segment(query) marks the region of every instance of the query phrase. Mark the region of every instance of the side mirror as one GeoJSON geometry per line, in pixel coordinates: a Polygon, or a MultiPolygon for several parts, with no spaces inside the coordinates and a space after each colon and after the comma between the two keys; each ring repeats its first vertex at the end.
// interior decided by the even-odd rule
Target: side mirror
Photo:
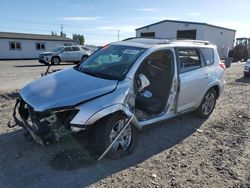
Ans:
{"type": "Polygon", "coordinates": [[[150,85],[150,84],[149,80],[147,78],[144,74],[140,74],[136,80],[137,86],[138,86],[138,90],[139,92],[144,91],[142,90],[150,85]]]}

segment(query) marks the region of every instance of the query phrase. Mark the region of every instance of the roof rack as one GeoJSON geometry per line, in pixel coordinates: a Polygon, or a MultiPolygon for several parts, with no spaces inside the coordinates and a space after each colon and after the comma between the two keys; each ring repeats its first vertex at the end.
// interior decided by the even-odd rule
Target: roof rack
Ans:
{"type": "Polygon", "coordinates": [[[210,45],[209,44],[211,43],[208,41],[200,40],[196,40],[182,39],[176,39],[174,40],[169,41],[172,43],[183,42],[193,43],[200,44],[210,45]]]}
{"type": "MultiPolygon", "coordinates": [[[[142,39],[147,40],[143,42],[150,44],[164,44],[179,43],[179,42],[182,43],[184,42],[196,44],[202,44],[209,45],[210,43],[209,41],[199,40],[182,39],[174,39],[160,38],[154,37],[156,38],[142,37],[130,37],[132,38],[128,38],[121,41],[126,41],[139,39],[139,40],[142,39]]],[[[136,41],[138,42],[140,41],[136,41]]]]}

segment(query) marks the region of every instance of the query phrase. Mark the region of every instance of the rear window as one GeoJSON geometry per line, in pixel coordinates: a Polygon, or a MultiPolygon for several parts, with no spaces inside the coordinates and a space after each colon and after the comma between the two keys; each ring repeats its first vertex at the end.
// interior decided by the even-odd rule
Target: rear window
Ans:
{"type": "Polygon", "coordinates": [[[214,64],[214,53],[213,49],[209,48],[201,48],[200,50],[204,61],[206,66],[210,66],[214,64]]]}

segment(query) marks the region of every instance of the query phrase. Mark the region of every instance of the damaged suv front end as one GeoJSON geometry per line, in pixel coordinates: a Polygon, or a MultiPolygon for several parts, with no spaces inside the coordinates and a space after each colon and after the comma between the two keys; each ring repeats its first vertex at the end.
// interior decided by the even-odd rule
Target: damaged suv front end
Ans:
{"type": "Polygon", "coordinates": [[[104,52],[98,52],[101,54],[105,53],[107,50],[111,52],[106,56],[95,56],[91,57],[82,64],[60,71],[50,74],[32,82],[21,89],[19,98],[17,99],[13,114],[14,119],[16,124],[22,127],[40,144],[44,145],[52,140],[58,141],[66,135],[88,129],[101,119],[110,114],[119,111],[130,115],[130,109],[134,103],[133,80],[126,78],[126,74],[137,59],[145,49],[125,46],[108,46],[103,49],[104,52]],[[110,62],[110,54],[113,56],[113,64],[117,64],[117,70],[113,72],[114,65],[110,66],[113,69],[109,69],[109,65],[100,66],[97,61],[110,62]],[[115,63],[119,60],[119,64],[115,63]]]}
{"type": "Polygon", "coordinates": [[[57,140],[58,141],[70,132],[70,122],[73,117],[77,114],[78,110],[74,109],[60,110],[50,111],[50,110],[43,112],[37,112],[28,104],[27,104],[21,97],[16,100],[15,108],[14,106],[13,116],[16,124],[17,124],[23,128],[32,136],[35,141],[42,145],[46,145],[49,141],[53,140],[57,140]]]}

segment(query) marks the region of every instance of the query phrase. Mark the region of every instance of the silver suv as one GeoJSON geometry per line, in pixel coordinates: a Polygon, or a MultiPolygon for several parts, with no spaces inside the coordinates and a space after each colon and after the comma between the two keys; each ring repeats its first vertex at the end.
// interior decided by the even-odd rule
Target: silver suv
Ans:
{"type": "Polygon", "coordinates": [[[84,60],[90,56],[92,52],[90,49],[84,46],[79,45],[75,45],[73,46],[62,46],[55,49],[51,52],[45,52],[40,54],[39,57],[38,61],[41,63],[45,64],[49,64],[50,60],[52,64],[57,65],[61,63],[59,62],[75,62],[77,63],[84,60]]]}
{"type": "Polygon", "coordinates": [[[133,38],[124,41],[112,43],[102,48],[87,59],[82,64],[50,74],[27,85],[20,91],[20,97],[17,101],[14,112],[16,123],[27,130],[30,135],[42,145],[51,139],[60,140],[64,135],[75,132],[88,131],[94,132],[96,146],[101,155],[99,159],[107,155],[113,157],[120,157],[131,152],[134,148],[138,130],[157,122],[171,118],[187,112],[195,111],[200,118],[208,118],[215,106],[217,99],[222,92],[225,84],[224,77],[225,66],[221,63],[215,46],[203,41],[175,41],[155,39],[133,38]]]}

